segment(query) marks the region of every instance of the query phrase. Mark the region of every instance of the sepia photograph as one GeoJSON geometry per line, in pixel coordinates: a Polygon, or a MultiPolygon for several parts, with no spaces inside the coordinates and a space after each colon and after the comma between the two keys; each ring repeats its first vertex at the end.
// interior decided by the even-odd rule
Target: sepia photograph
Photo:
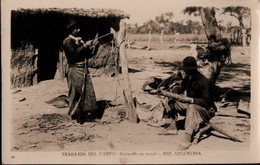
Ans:
{"type": "Polygon", "coordinates": [[[2,117],[2,164],[169,164],[240,163],[259,163],[260,142],[259,83],[259,25],[260,0],[254,0],[181,0],[37,0],[1,0],[1,7],[2,117]]]}

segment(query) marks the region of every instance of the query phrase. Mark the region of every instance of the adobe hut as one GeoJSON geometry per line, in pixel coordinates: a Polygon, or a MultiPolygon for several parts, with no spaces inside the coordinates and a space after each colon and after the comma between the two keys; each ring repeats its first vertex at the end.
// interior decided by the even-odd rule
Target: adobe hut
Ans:
{"type": "MultiPolygon", "coordinates": [[[[11,48],[12,52],[11,63],[11,88],[29,86],[45,80],[54,79],[58,64],[60,61],[59,68],[61,70],[60,74],[63,74],[63,69],[61,66],[65,63],[62,60],[62,43],[65,37],[68,35],[66,27],[69,20],[74,19],[80,24],[82,40],[94,39],[97,33],[100,36],[110,33],[110,26],[118,32],[120,20],[125,18],[129,18],[129,15],[120,10],[112,9],[89,9],[67,8],[41,8],[37,9],[19,9],[11,11],[11,48]]],[[[100,45],[95,56],[89,60],[89,67],[91,68],[99,74],[113,72],[118,63],[116,60],[119,53],[112,45],[113,35],[108,35],[99,40],[100,45]]]]}

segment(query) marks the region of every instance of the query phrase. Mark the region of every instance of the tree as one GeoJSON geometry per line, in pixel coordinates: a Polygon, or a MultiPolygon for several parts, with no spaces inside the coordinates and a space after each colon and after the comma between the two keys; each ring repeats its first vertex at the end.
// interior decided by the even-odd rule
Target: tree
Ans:
{"type": "Polygon", "coordinates": [[[231,16],[232,16],[238,19],[239,23],[239,26],[244,29],[245,28],[244,24],[243,20],[244,22],[244,19],[246,19],[250,18],[251,14],[251,10],[247,7],[238,6],[234,7],[235,6],[230,6],[228,7],[224,7],[223,10],[222,14],[226,14],[229,13],[230,15],[231,16]]]}
{"type": "Polygon", "coordinates": [[[142,34],[149,33],[149,31],[153,31],[151,32],[156,33],[160,32],[160,26],[157,21],[156,23],[154,20],[150,20],[148,21],[143,23],[143,25],[138,28],[138,32],[142,34]]]}
{"type": "Polygon", "coordinates": [[[174,30],[175,33],[180,32],[178,33],[183,33],[182,29],[183,30],[184,29],[182,23],[178,22],[174,22],[174,24],[173,22],[171,26],[174,27],[175,32],[174,30]]]}
{"type": "Polygon", "coordinates": [[[147,29],[149,32],[150,30],[154,32],[159,32],[160,30],[159,24],[153,20],[150,20],[146,23],[147,29]]]}
{"type": "Polygon", "coordinates": [[[187,33],[192,33],[193,28],[194,24],[192,20],[188,20],[187,23],[187,27],[186,25],[187,31],[187,33]]]}
{"type": "Polygon", "coordinates": [[[176,29],[173,22],[169,22],[168,27],[169,33],[173,33],[176,32],[176,29]]]}
{"type": "Polygon", "coordinates": [[[138,24],[136,23],[134,24],[129,24],[127,25],[127,29],[130,34],[137,34],[139,29],[138,26],[138,24]]]}
{"type": "Polygon", "coordinates": [[[230,16],[235,17],[239,22],[239,28],[235,28],[231,29],[231,33],[232,41],[236,41],[233,43],[238,44],[242,44],[242,29],[246,29],[246,40],[250,40],[247,42],[251,43],[250,42],[251,35],[249,33],[251,30],[251,25],[250,26],[249,24],[249,28],[245,28],[244,20],[246,19],[250,19],[250,24],[251,24],[251,20],[250,18],[251,16],[251,12],[250,8],[246,7],[239,6],[233,7],[235,6],[231,6],[227,7],[224,7],[223,10],[222,14],[230,14],[230,16]]]}
{"type": "Polygon", "coordinates": [[[230,61],[231,59],[230,48],[230,44],[227,38],[222,38],[222,37],[220,28],[215,17],[215,8],[192,7],[191,7],[188,7],[183,10],[184,14],[187,13],[190,15],[192,14],[195,16],[201,16],[202,21],[208,41],[208,45],[207,45],[206,49],[201,48],[197,46],[197,58],[198,62],[202,65],[202,67],[201,71],[203,75],[209,79],[214,83],[215,83],[219,75],[221,69],[224,65],[226,61],[230,61]],[[207,59],[207,63],[203,62],[207,59]]]}
{"type": "Polygon", "coordinates": [[[172,12],[167,12],[163,14],[160,14],[162,15],[156,17],[155,19],[161,26],[161,43],[163,42],[163,38],[164,30],[168,29],[166,28],[167,24],[171,21],[172,17],[174,16],[172,12]]]}
{"type": "Polygon", "coordinates": [[[139,28],[138,30],[138,24],[136,22],[134,25],[134,34],[138,33],[139,28]]]}
{"type": "Polygon", "coordinates": [[[160,24],[161,24],[165,25],[171,21],[172,21],[173,16],[174,16],[172,12],[168,12],[161,14],[161,15],[156,17],[155,20],[160,24]]]}

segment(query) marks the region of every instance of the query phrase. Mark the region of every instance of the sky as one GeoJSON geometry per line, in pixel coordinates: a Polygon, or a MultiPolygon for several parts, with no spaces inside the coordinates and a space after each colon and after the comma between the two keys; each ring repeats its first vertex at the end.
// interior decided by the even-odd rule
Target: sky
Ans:
{"type": "MultiPolygon", "coordinates": [[[[189,20],[187,19],[196,20],[200,20],[200,18],[187,15],[182,13],[183,9],[188,6],[195,6],[216,7],[221,8],[227,6],[252,6],[252,0],[36,0],[2,0],[2,2],[7,2],[7,6],[13,9],[20,8],[18,7],[29,8],[54,7],[72,7],[88,9],[91,8],[113,8],[122,10],[130,15],[130,19],[125,21],[128,23],[138,23],[139,26],[145,22],[149,20],[155,20],[155,17],[160,15],[166,12],[172,12],[174,15],[173,22],[183,20],[189,20]]],[[[238,24],[237,20],[229,16],[225,15],[218,16],[217,13],[216,18],[228,21],[230,20],[234,22],[233,24],[238,24]]]]}

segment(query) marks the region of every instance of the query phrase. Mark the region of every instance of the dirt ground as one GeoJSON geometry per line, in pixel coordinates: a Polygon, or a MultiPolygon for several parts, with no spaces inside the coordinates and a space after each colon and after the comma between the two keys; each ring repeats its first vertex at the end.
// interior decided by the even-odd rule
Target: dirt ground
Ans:
{"type": "MultiPolygon", "coordinates": [[[[132,123],[120,116],[125,110],[124,101],[122,93],[123,85],[121,73],[118,77],[113,77],[109,75],[103,75],[99,77],[92,77],[97,99],[106,101],[106,108],[103,117],[95,122],[88,122],[81,125],[70,119],[67,107],[62,108],[58,108],[45,102],[63,94],[67,95],[68,91],[66,80],[54,80],[44,81],[34,86],[18,89],[13,89],[12,99],[12,145],[11,151],[94,151],[102,150],[107,151],[126,150],[175,151],[183,136],[184,132],[182,125],[179,128],[178,135],[170,136],[161,136],[157,134],[165,128],[148,126],[146,122],[132,123]]],[[[235,94],[227,96],[226,100],[229,104],[225,106],[220,101],[216,102],[218,109],[216,115],[211,121],[244,142],[234,142],[224,135],[218,132],[213,130],[209,136],[204,135],[197,145],[192,145],[189,150],[209,151],[228,150],[244,150],[246,151],[250,149],[250,118],[244,114],[237,113],[237,104],[239,100],[250,101],[250,53],[245,53],[241,47],[232,47],[232,64],[225,66],[221,72],[217,84],[222,88],[232,89],[235,94]]],[[[127,55],[129,59],[129,74],[131,82],[132,94],[139,102],[154,106],[158,104],[160,100],[156,95],[145,93],[141,90],[141,86],[149,76],[155,76],[165,78],[177,69],[183,59],[190,54],[190,47],[177,47],[169,48],[169,45],[159,45],[151,45],[157,49],[151,50],[139,50],[135,49],[127,50],[127,55]]]]}

